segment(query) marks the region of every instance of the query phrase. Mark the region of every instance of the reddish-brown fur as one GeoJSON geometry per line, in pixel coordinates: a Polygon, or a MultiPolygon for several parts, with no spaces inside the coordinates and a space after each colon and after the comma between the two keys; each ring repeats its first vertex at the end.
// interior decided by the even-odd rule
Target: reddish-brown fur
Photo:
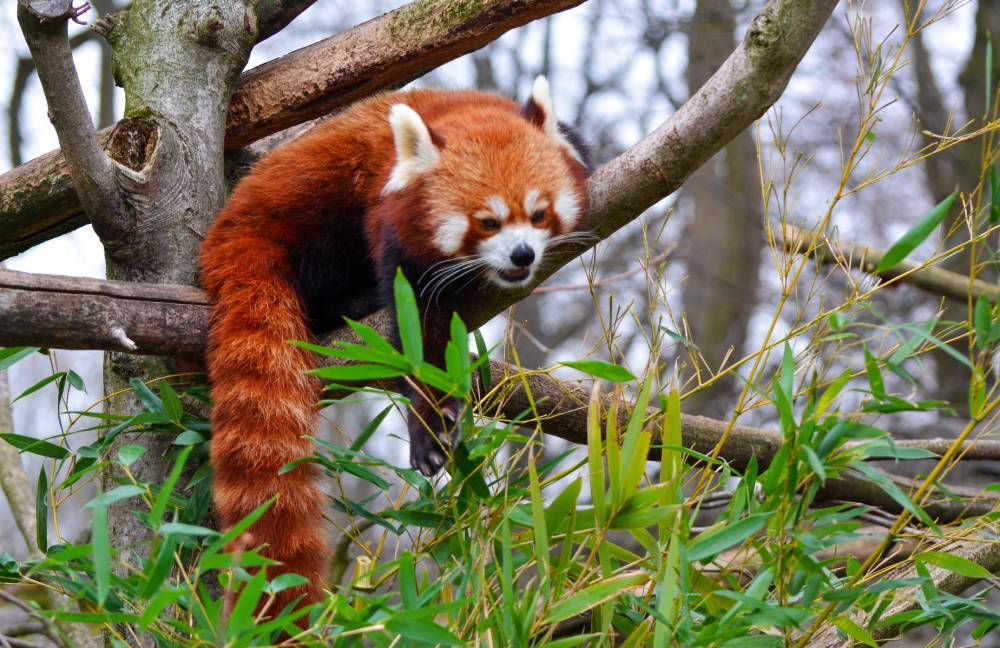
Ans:
{"type": "MultiPolygon", "coordinates": [[[[215,504],[226,529],[275,495],[275,504],[230,551],[265,545],[264,554],[281,563],[269,576],[288,571],[308,577],[310,585],[283,592],[271,608],[273,613],[301,594],[307,603],[322,599],[329,553],[323,526],[323,498],[314,464],[304,464],[284,476],[277,473],[283,465],[312,453],[306,435],[312,434],[320,385],[304,373],[315,364],[311,354],[286,342],[311,339],[305,303],[295,284],[291,252],[325,227],[332,213],[363,213],[364,222],[346,223],[350,227],[364,227],[371,259],[380,259],[385,251],[383,224],[387,220],[396,228],[399,246],[428,265],[443,256],[431,244],[430,222],[417,216],[435,208],[435,199],[446,201],[449,209],[476,210],[486,195],[503,194],[504,186],[553,185],[569,176],[583,202],[586,171],[520,115],[521,107],[512,101],[481,93],[420,90],[377,96],[355,106],[266,157],[238,186],[207,235],[202,252],[203,283],[214,301],[207,356],[213,392],[211,461],[214,467],[215,504]],[[441,159],[444,173],[418,182],[435,184],[384,196],[380,195],[394,163],[394,143],[387,117],[391,105],[403,102],[418,112],[435,138],[453,152],[468,148],[468,154],[441,159]]],[[[469,250],[486,233],[471,228],[462,247],[469,250]]],[[[511,219],[524,220],[519,197],[511,195],[511,219]]]]}

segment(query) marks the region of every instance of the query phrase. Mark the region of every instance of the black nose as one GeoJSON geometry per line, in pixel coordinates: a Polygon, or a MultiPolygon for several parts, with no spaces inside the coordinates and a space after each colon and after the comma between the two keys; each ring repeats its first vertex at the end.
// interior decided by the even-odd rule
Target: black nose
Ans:
{"type": "Polygon", "coordinates": [[[527,245],[522,243],[515,247],[510,256],[511,261],[515,266],[522,267],[528,266],[534,261],[535,255],[534,250],[527,245]]]}

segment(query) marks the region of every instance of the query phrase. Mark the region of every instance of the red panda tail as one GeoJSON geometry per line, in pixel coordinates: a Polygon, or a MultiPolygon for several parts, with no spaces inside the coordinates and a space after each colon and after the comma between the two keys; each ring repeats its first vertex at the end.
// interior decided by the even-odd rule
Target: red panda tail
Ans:
{"type": "MultiPolygon", "coordinates": [[[[283,475],[278,474],[283,465],[311,454],[311,443],[305,436],[313,433],[319,382],[304,373],[315,364],[311,353],[289,344],[287,340],[307,340],[309,336],[302,303],[292,283],[288,257],[281,245],[252,233],[236,234],[231,230],[216,236],[211,231],[202,253],[203,280],[213,299],[207,358],[213,393],[211,456],[215,505],[226,530],[269,499],[278,496],[267,512],[228,548],[235,552],[265,545],[263,555],[281,564],[268,569],[268,578],[291,571],[307,578],[310,584],[282,591],[267,609],[271,615],[276,614],[290,601],[303,594],[305,604],[321,600],[326,577],[327,543],[323,526],[323,495],[317,484],[318,473],[314,464],[306,463],[283,475]]],[[[235,599],[228,594],[227,611],[235,599]]]]}

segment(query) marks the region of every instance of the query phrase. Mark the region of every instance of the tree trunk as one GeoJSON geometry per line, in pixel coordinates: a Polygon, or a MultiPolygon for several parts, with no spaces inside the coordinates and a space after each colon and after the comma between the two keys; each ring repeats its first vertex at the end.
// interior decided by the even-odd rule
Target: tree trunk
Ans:
{"type": "MultiPolygon", "coordinates": [[[[694,211],[682,239],[687,272],[683,293],[683,306],[694,342],[712,371],[717,372],[730,349],[737,358],[743,349],[749,321],[755,307],[761,243],[759,180],[755,163],[756,157],[755,144],[748,130],[737,136],[717,155],[692,176],[687,193],[694,211]]],[[[735,45],[736,8],[713,0],[699,0],[690,25],[687,76],[691,94],[711,76],[735,45]]],[[[704,392],[697,392],[687,399],[685,409],[709,416],[722,416],[732,406],[735,377],[729,377],[704,392]]]]}
{"type": "MultiPolygon", "coordinates": [[[[198,278],[197,254],[207,225],[226,199],[222,160],[226,118],[231,94],[256,39],[256,17],[246,4],[209,0],[164,3],[153,0],[136,0],[130,7],[108,18],[101,26],[112,48],[115,74],[126,95],[125,116],[112,134],[110,155],[129,170],[117,174],[131,234],[117,241],[104,240],[108,278],[123,281],[196,285],[198,278]]],[[[168,359],[110,352],[105,355],[104,391],[111,396],[107,405],[110,414],[131,415],[142,410],[129,388],[130,379],[146,380],[176,372],[180,368],[168,359]]],[[[135,434],[120,436],[110,450],[113,457],[120,446],[131,442],[146,447],[146,452],[130,469],[140,481],[163,483],[173,463],[168,457],[173,439],[163,435],[135,434]]],[[[130,512],[130,505],[124,502],[111,506],[108,513],[109,536],[118,552],[142,551],[150,533],[130,512]]],[[[105,491],[115,487],[121,471],[112,466],[102,475],[105,491]]]]}

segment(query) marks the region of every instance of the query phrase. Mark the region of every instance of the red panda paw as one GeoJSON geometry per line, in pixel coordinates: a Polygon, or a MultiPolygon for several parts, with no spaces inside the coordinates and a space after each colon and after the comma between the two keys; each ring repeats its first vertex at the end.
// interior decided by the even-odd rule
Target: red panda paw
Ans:
{"type": "Polygon", "coordinates": [[[447,463],[451,449],[457,441],[460,428],[460,402],[455,400],[442,407],[441,412],[428,412],[429,416],[418,416],[412,412],[408,418],[408,430],[410,442],[410,465],[428,477],[432,477],[447,463]],[[433,426],[429,430],[427,424],[433,426]]]}

